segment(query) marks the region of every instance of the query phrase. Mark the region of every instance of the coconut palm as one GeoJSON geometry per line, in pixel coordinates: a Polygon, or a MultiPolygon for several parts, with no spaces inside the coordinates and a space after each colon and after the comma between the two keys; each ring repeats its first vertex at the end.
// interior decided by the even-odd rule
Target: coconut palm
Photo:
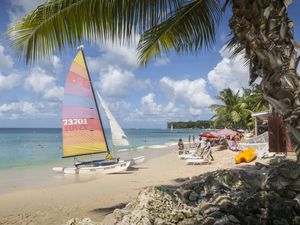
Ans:
{"type": "Polygon", "coordinates": [[[247,125],[251,116],[251,112],[252,111],[247,108],[248,106],[243,97],[239,96],[239,92],[238,90],[235,94],[232,89],[228,88],[223,90],[222,90],[216,98],[222,102],[221,104],[214,104],[209,107],[215,114],[212,118],[214,122],[214,126],[217,127],[221,127],[242,128],[248,128],[247,125]]]}
{"type": "Polygon", "coordinates": [[[54,52],[61,51],[67,47],[75,47],[84,40],[91,42],[95,40],[104,41],[108,39],[125,41],[129,41],[131,37],[137,33],[142,34],[138,46],[140,62],[144,64],[154,57],[173,50],[177,53],[191,53],[196,52],[205,47],[211,46],[215,39],[215,31],[222,13],[227,7],[232,7],[232,16],[229,22],[232,33],[232,38],[229,43],[229,47],[233,48],[235,54],[244,51],[250,68],[250,81],[253,82],[258,77],[262,78],[261,84],[265,99],[271,104],[275,111],[282,115],[299,153],[300,153],[300,98],[299,77],[296,72],[299,60],[295,48],[298,44],[293,40],[293,22],[288,18],[287,7],[293,0],[191,0],[187,1],[181,0],[153,0],[149,1],[141,0],[49,0],[11,27],[8,32],[13,45],[21,55],[25,56],[27,62],[35,61],[54,52]]]}
{"type": "Polygon", "coordinates": [[[248,106],[249,110],[253,111],[251,112],[267,111],[269,110],[269,106],[267,101],[264,98],[263,92],[262,91],[258,85],[252,85],[248,88],[244,88],[243,91],[243,100],[248,106]]]}

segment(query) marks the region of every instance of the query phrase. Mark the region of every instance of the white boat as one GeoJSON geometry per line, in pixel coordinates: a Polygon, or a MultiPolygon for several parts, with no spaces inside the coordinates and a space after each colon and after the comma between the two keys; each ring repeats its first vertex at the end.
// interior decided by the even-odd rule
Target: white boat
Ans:
{"type": "Polygon", "coordinates": [[[74,166],[70,167],[57,167],[53,168],[54,171],[69,174],[80,174],[100,172],[101,173],[117,173],[125,171],[130,166],[130,161],[122,161],[116,158],[112,158],[103,127],[93,87],[84,56],[82,47],[81,47],[70,68],[65,82],[63,106],[62,119],[63,149],[63,157],[74,157],[93,154],[106,153],[105,159],[84,162],[74,161],[74,166]]]}
{"type": "MultiPolygon", "coordinates": [[[[119,124],[111,112],[106,103],[97,90],[97,94],[101,104],[104,110],[109,121],[110,126],[111,130],[112,140],[112,145],[115,147],[119,147],[130,146],[130,144],[128,140],[128,138],[124,131],[119,124]]],[[[124,161],[130,161],[130,165],[137,165],[143,163],[145,160],[145,156],[138,156],[140,157],[131,158],[124,161]]]]}

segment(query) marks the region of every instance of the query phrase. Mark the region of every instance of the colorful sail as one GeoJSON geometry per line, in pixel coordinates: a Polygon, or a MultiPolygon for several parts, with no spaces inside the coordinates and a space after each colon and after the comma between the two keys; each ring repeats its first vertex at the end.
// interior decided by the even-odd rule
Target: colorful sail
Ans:
{"type": "Polygon", "coordinates": [[[115,146],[128,146],[129,144],[129,142],[127,136],[126,137],[125,133],[112,114],[108,107],[106,103],[97,91],[98,98],[100,99],[100,100],[102,107],[103,107],[109,121],[110,126],[111,130],[112,138],[112,144],[115,146]]]}
{"type": "Polygon", "coordinates": [[[74,60],[70,68],[65,84],[63,106],[62,124],[63,136],[63,157],[77,156],[96,153],[107,152],[108,150],[102,125],[99,115],[87,68],[82,50],[80,50],[74,60]]]}

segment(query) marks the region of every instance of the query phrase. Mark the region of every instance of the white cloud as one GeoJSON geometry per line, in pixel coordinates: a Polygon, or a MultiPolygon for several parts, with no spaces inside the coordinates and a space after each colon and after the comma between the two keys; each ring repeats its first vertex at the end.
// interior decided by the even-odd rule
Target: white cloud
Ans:
{"type": "Polygon", "coordinates": [[[0,75],[0,91],[8,90],[13,88],[14,87],[18,85],[21,78],[19,75],[13,73],[8,75],[8,76],[1,75],[1,72],[0,75]]]}
{"type": "Polygon", "coordinates": [[[148,113],[146,114],[157,115],[161,114],[162,110],[162,106],[161,104],[157,104],[154,99],[155,98],[155,94],[153,93],[149,93],[149,94],[143,97],[142,96],[141,102],[143,111],[146,112],[148,113]]]}
{"type": "Polygon", "coordinates": [[[136,47],[135,45],[133,46],[120,45],[112,44],[107,44],[104,48],[105,53],[104,53],[102,57],[106,60],[105,61],[111,64],[116,64],[120,67],[131,68],[136,68],[138,67],[138,63],[136,47]]]}
{"type": "Polygon", "coordinates": [[[54,69],[57,70],[61,69],[62,67],[62,66],[60,58],[54,55],[54,56],[51,57],[51,63],[54,69]]]}
{"type": "Polygon", "coordinates": [[[46,71],[39,67],[36,67],[32,69],[31,73],[25,80],[24,87],[28,90],[32,90],[37,93],[42,95],[43,98],[47,100],[62,100],[63,96],[63,87],[56,86],[56,78],[46,73],[46,71]]]}
{"type": "Polygon", "coordinates": [[[57,118],[59,113],[57,103],[49,103],[33,102],[23,101],[19,101],[17,102],[13,102],[7,103],[0,105],[0,119],[31,119],[50,118],[57,118]]]}
{"type": "Polygon", "coordinates": [[[36,107],[33,103],[27,102],[13,102],[11,103],[0,105],[0,118],[14,119],[18,119],[21,115],[30,115],[35,114],[38,112],[37,105],[36,107]]]}
{"type": "Polygon", "coordinates": [[[106,69],[110,66],[116,66],[124,70],[128,70],[132,71],[139,66],[137,52],[136,47],[140,37],[139,35],[135,35],[133,39],[130,44],[120,44],[118,41],[114,42],[108,40],[104,43],[95,43],[98,47],[99,52],[102,56],[91,57],[87,57],[87,61],[89,68],[91,72],[98,72],[101,70],[106,69]]]}
{"type": "Polygon", "coordinates": [[[132,94],[132,90],[139,90],[151,87],[151,83],[149,79],[145,80],[137,80],[132,72],[127,70],[123,70],[116,66],[109,66],[106,70],[102,70],[100,73],[100,78],[98,82],[97,81],[97,86],[105,96],[110,97],[124,97],[128,96],[131,91],[132,94]]]}
{"type": "Polygon", "coordinates": [[[162,90],[167,93],[171,101],[191,107],[196,108],[205,108],[214,103],[214,101],[209,94],[206,89],[207,83],[204,79],[188,80],[190,79],[178,80],[174,80],[168,77],[163,77],[160,81],[160,85],[162,90]]]}
{"type": "Polygon", "coordinates": [[[117,67],[110,66],[107,71],[103,72],[101,75],[98,85],[105,96],[112,97],[120,97],[127,96],[128,94],[128,88],[133,81],[134,79],[134,74],[128,71],[121,71],[121,69],[117,67]]]}
{"type": "Polygon", "coordinates": [[[117,113],[121,112],[125,110],[126,111],[131,110],[131,104],[125,101],[116,101],[118,102],[108,103],[108,105],[109,109],[113,112],[117,112],[117,113]]]}
{"type": "Polygon", "coordinates": [[[0,68],[2,71],[6,69],[12,69],[13,65],[13,60],[11,56],[4,53],[5,49],[1,44],[0,47],[0,68]]]}
{"type": "Polygon", "coordinates": [[[223,58],[222,61],[217,64],[214,69],[209,72],[208,75],[208,80],[211,85],[217,90],[220,91],[226,88],[230,88],[234,90],[235,91],[239,90],[241,87],[245,87],[248,86],[249,73],[248,68],[248,67],[244,65],[244,63],[243,54],[239,55],[233,59],[230,59],[230,53],[228,49],[225,49],[225,45],[219,52],[223,58]]]}
{"type": "Polygon", "coordinates": [[[157,66],[163,66],[169,63],[170,61],[170,59],[165,55],[164,55],[160,57],[155,60],[154,65],[157,66]]]}
{"type": "Polygon", "coordinates": [[[156,124],[157,126],[161,126],[161,124],[170,120],[181,120],[183,121],[200,119],[210,114],[207,110],[207,107],[216,102],[209,94],[207,90],[207,83],[204,79],[188,80],[190,79],[174,80],[168,77],[162,77],[159,83],[160,88],[165,94],[166,99],[157,98],[155,93],[151,92],[141,98],[140,106],[130,111],[124,120],[129,123],[136,121],[156,124]],[[160,99],[159,103],[155,98],[160,99]]]}

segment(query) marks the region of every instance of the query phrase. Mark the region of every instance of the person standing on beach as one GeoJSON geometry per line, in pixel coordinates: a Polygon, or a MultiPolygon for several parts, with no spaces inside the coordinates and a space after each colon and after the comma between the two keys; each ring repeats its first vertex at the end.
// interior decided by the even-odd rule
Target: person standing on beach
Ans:
{"type": "Polygon", "coordinates": [[[214,159],[212,155],[212,152],[211,143],[208,139],[206,145],[206,146],[208,153],[209,151],[209,156],[211,159],[211,161],[214,161],[214,159]]]}
{"type": "Polygon", "coordinates": [[[195,147],[195,136],[193,134],[193,144],[195,147]]]}
{"type": "Polygon", "coordinates": [[[190,134],[188,139],[189,141],[189,147],[191,143],[191,137],[190,134]]]}

